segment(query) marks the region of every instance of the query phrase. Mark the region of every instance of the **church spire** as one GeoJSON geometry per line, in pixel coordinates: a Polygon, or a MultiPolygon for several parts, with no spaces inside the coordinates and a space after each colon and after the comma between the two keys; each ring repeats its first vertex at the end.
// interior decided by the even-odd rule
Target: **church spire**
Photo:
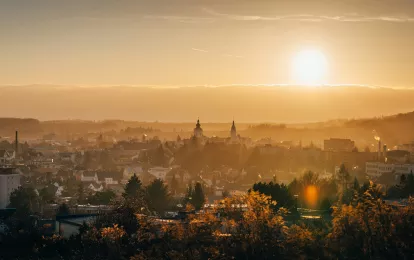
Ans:
{"type": "Polygon", "coordinates": [[[203,131],[201,127],[201,125],[199,119],[199,117],[197,121],[196,128],[194,130],[194,137],[199,138],[197,137],[202,137],[203,135],[203,131]]]}
{"type": "Polygon", "coordinates": [[[233,142],[237,141],[238,137],[237,139],[237,133],[234,119],[233,118],[232,127],[231,125],[231,130],[230,135],[231,133],[231,138],[232,142],[233,142]]]}

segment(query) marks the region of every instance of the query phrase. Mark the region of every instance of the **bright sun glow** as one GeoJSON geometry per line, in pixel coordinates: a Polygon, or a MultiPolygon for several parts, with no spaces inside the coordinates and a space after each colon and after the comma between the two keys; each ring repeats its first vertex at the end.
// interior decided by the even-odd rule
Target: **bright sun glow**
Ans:
{"type": "Polygon", "coordinates": [[[293,60],[292,69],[293,78],[296,83],[306,85],[318,85],[323,84],[327,73],[328,65],[327,59],[323,53],[317,50],[302,50],[296,54],[293,60]]]}

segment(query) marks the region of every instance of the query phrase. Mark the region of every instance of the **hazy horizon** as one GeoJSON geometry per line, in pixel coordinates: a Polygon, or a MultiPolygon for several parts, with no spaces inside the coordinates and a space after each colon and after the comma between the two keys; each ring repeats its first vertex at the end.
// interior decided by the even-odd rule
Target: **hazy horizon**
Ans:
{"type": "Polygon", "coordinates": [[[414,95],[414,89],[399,89],[350,86],[322,87],[302,87],[280,86],[276,87],[252,86],[198,87],[159,88],[149,87],[87,87],[53,86],[6,86],[0,87],[0,94],[3,98],[3,106],[8,108],[0,112],[0,117],[35,118],[41,120],[60,120],[67,119],[96,120],[115,119],[152,122],[156,121],[165,122],[195,122],[199,117],[202,122],[230,122],[234,119],[240,123],[285,123],[289,124],[298,123],[319,122],[329,120],[376,117],[414,111],[414,106],[412,102],[414,95]]]}

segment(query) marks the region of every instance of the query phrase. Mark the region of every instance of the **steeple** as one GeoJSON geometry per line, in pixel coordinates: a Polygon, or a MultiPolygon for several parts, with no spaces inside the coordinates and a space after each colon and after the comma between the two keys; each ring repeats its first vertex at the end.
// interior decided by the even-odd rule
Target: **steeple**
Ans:
{"type": "Polygon", "coordinates": [[[235,121],[233,119],[232,128],[231,126],[231,131],[236,131],[235,121]]]}
{"type": "Polygon", "coordinates": [[[235,121],[233,120],[231,128],[231,133],[230,131],[231,137],[231,141],[233,142],[237,142],[238,139],[237,134],[235,123],[235,121]]]}
{"type": "Polygon", "coordinates": [[[202,130],[201,125],[199,119],[197,121],[196,127],[194,129],[194,137],[199,138],[203,136],[203,128],[202,130]]]}

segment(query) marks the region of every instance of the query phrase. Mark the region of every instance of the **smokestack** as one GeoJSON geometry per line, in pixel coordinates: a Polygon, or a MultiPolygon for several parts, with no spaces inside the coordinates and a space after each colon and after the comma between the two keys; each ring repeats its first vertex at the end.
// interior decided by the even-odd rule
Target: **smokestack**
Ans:
{"type": "Polygon", "coordinates": [[[386,163],[387,157],[387,146],[385,143],[383,146],[383,157],[386,163]]]}
{"type": "Polygon", "coordinates": [[[378,161],[381,161],[381,153],[382,149],[381,144],[381,140],[378,140],[378,161]]]}
{"type": "Polygon", "coordinates": [[[15,134],[15,151],[16,155],[17,155],[19,151],[18,150],[18,143],[19,145],[18,138],[18,132],[16,129],[15,134]]]}

